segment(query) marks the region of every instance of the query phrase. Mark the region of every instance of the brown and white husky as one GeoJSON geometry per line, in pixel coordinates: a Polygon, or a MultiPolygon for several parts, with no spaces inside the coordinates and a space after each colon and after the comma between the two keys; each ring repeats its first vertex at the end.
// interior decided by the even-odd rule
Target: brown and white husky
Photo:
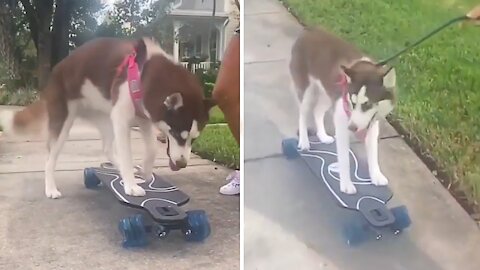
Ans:
{"type": "Polygon", "coordinates": [[[168,146],[167,151],[172,171],[186,167],[190,157],[192,141],[197,138],[208,120],[208,113],[214,102],[204,98],[201,85],[197,78],[168,55],[155,43],[150,39],[128,40],[109,38],[100,38],[91,41],[78,48],[54,67],[46,87],[42,92],[40,100],[17,113],[5,112],[0,114],[0,123],[6,132],[20,135],[34,131],[46,124],[44,129],[48,132],[48,156],[45,169],[45,195],[50,198],[57,198],[61,196],[54,178],[54,172],[58,156],[67,138],[74,121],[78,117],[84,118],[97,127],[103,140],[104,151],[109,160],[113,162],[119,170],[124,182],[125,193],[134,196],[144,196],[146,191],[135,182],[130,142],[131,125],[138,124],[145,143],[145,151],[143,171],[147,180],[151,177],[156,151],[156,137],[153,129],[157,128],[167,135],[168,146]],[[140,88],[143,93],[141,98],[135,100],[132,87],[140,88]],[[131,66],[135,67],[137,79],[132,81],[129,74],[131,66]],[[127,66],[125,60],[131,60],[127,66]]]}
{"type": "Polygon", "coordinates": [[[387,185],[388,181],[380,169],[378,162],[378,155],[379,117],[384,117],[392,111],[394,104],[396,81],[395,69],[384,66],[378,65],[354,46],[321,28],[313,28],[307,27],[294,44],[291,52],[290,71],[294,89],[300,102],[298,147],[303,150],[309,149],[310,145],[307,128],[307,116],[313,112],[318,138],[322,143],[333,143],[336,139],[341,191],[348,194],[356,194],[356,189],[350,178],[349,159],[350,132],[354,133],[364,141],[367,151],[368,167],[373,185],[387,185]],[[326,133],[324,123],[324,115],[333,104],[334,110],[335,139],[326,133]]]}

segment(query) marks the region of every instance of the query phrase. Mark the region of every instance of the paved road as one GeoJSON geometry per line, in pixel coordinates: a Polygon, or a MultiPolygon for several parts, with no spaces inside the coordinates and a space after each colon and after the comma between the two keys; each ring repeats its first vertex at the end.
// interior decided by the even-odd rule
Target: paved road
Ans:
{"type": "MultiPolygon", "coordinates": [[[[117,229],[119,219],[137,212],[119,204],[107,190],[86,190],[83,185],[83,169],[88,166],[94,166],[104,161],[101,149],[101,143],[95,130],[78,121],[72,130],[70,138],[60,156],[56,174],[58,186],[64,197],[58,200],[47,199],[44,195],[43,175],[45,156],[45,142],[8,141],[0,136],[0,269],[130,269],[134,270],[169,269],[239,269],[240,246],[239,241],[239,197],[227,197],[218,194],[218,187],[223,184],[228,170],[209,161],[195,157],[189,167],[173,174],[168,168],[164,145],[160,147],[155,171],[163,175],[191,196],[191,202],[185,206],[189,209],[205,209],[208,213],[212,228],[212,235],[204,244],[186,243],[179,233],[172,233],[167,239],[158,241],[143,249],[124,250],[121,246],[121,237],[117,229]]],[[[140,162],[143,150],[143,144],[138,133],[133,132],[134,157],[140,162]]]]}
{"type": "MultiPolygon", "coordinates": [[[[312,176],[305,165],[298,161],[286,161],[283,157],[267,158],[262,157],[280,153],[281,138],[294,136],[298,118],[297,106],[289,89],[287,61],[291,46],[301,29],[299,23],[275,0],[245,0],[245,27],[243,31],[245,38],[245,160],[245,253],[246,269],[409,269],[480,269],[480,233],[476,224],[442,186],[413,152],[400,138],[382,140],[379,145],[381,165],[395,194],[391,205],[403,204],[408,207],[413,224],[410,230],[397,239],[387,238],[380,242],[373,241],[358,248],[348,248],[342,241],[339,225],[350,217],[350,212],[340,209],[322,184],[312,176]]],[[[382,135],[395,135],[395,130],[383,122],[382,135]]],[[[358,144],[355,149],[361,154],[363,150],[358,144]]]]}

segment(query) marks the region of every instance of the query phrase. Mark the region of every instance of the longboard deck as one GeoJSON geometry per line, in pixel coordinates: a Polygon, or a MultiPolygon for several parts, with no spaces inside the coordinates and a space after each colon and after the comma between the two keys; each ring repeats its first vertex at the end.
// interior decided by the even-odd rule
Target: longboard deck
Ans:
{"type": "Polygon", "coordinates": [[[356,156],[354,152],[350,150],[350,158],[351,178],[357,190],[357,194],[346,194],[340,191],[340,185],[336,149],[335,143],[329,144],[323,144],[314,136],[310,136],[310,150],[299,151],[300,155],[314,175],[322,181],[338,202],[343,207],[360,211],[373,224],[380,226],[393,222],[393,218],[387,209],[385,205],[394,196],[388,186],[375,186],[371,181],[368,171],[367,163],[356,156]]]}
{"type": "Polygon", "coordinates": [[[135,175],[137,183],[146,190],[146,195],[141,197],[127,195],[124,190],[123,181],[118,171],[108,168],[94,168],[96,175],[103,185],[107,187],[121,203],[127,204],[129,206],[146,210],[151,214],[152,218],[158,222],[162,222],[177,221],[186,218],[186,214],[179,208],[190,200],[189,196],[167,181],[159,175],[153,174],[153,179],[150,181],[146,181],[138,175],[135,175]]]}

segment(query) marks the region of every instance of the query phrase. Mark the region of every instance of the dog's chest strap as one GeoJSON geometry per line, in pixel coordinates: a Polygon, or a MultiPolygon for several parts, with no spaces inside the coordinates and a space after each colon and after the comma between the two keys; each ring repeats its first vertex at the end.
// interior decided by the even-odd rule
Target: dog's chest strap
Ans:
{"type": "Polygon", "coordinates": [[[120,70],[126,67],[127,69],[127,81],[128,83],[130,96],[134,105],[137,116],[144,118],[149,118],[149,115],[145,108],[143,104],[143,97],[144,93],[142,88],[139,68],[135,58],[136,56],[135,51],[127,56],[125,58],[120,66],[120,70]]]}
{"type": "MultiPolygon", "coordinates": [[[[348,82],[345,74],[342,73],[339,77],[340,77],[339,81],[336,84],[340,86],[342,93],[342,102],[344,111],[348,118],[350,118],[352,113],[350,107],[348,99],[348,82]]],[[[365,141],[367,129],[363,129],[355,132],[356,137],[361,141],[365,141]]]]}
{"type": "Polygon", "coordinates": [[[347,80],[346,75],[342,73],[339,77],[340,77],[338,83],[337,81],[337,85],[339,85],[341,89],[343,108],[346,114],[350,119],[351,115],[351,112],[349,103],[348,98],[348,84],[347,80]]]}

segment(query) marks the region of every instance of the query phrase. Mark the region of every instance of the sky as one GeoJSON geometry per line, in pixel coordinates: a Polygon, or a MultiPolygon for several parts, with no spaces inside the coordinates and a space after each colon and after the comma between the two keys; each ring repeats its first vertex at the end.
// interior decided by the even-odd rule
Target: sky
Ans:
{"type": "Polygon", "coordinates": [[[112,4],[116,1],[114,0],[102,0],[102,2],[107,4],[110,5],[114,5],[112,4]]]}
{"type": "Polygon", "coordinates": [[[97,21],[100,25],[106,17],[107,14],[113,7],[114,2],[118,0],[101,0],[102,3],[107,5],[107,6],[104,10],[100,12],[99,16],[97,17],[97,21]]]}

